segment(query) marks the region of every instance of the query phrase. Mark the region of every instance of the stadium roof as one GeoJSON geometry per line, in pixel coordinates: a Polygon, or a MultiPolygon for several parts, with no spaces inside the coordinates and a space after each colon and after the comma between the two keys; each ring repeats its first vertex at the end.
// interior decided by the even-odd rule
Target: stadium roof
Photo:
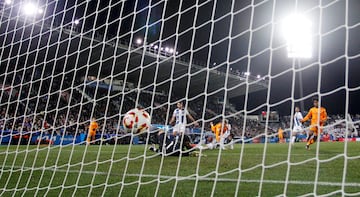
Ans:
{"type": "MultiPolygon", "coordinates": [[[[87,33],[78,33],[73,26],[61,26],[49,25],[38,23],[30,23],[24,19],[18,18],[12,18],[8,16],[10,20],[1,20],[7,22],[7,25],[3,24],[0,30],[1,35],[9,34],[13,36],[14,40],[9,39],[9,37],[3,36],[1,42],[6,42],[4,51],[19,52],[19,62],[24,64],[27,67],[32,66],[36,67],[40,65],[45,67],[44,69],[50,72],[54,75],[65,73],[72,73],[79,77],[92,75],[96,76],[100,79],[108,79],[112,76],[116,79],[122,80],[136,84],[140,83],[140,89],[152,89],[155,87],[156,91],[168,92],[170,89],[176,96],[183,96],[188,95],[192,97],[205,92],[214,94],[224,92],[224,86],[228,91],[227,98],[233,98],[244,94],[266,89],[267,87],[267,80],[234,73],[228,73],[224,70],[220,71],[219,69],[202,65],[194,60],[190,64],[188,60],[184,60],[184,56],[189,54],[167,55],[146,46],[141,46],[131,45],[121,40],[114,38],[108,40],[100,35],[96,35],[91,31],[87,33]]],[[[12,61],[18,54],[9,54],[7,61],[3,57],[2,64],[12,65],[12,61]]],[[[7,17],[4,12],[3,17],[7,17]]]]}

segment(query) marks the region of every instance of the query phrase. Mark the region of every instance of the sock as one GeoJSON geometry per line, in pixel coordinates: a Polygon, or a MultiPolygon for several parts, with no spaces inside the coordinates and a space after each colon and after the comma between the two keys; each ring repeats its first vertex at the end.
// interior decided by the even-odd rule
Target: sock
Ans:
{"type": "Polygon", "coordinates": [[[295,143],[296,137],[297,136],[292,136],[291,143],[295,143]]]}
{"type": "Polygon", "coordinates": [[[308,136],[307,139],[307,145],[310,145],[310,141],[312,140],[313,134],[312,134],[308,136]]]}
{"type": "Polygon", "coordinates": [[[317,137],[319,136],[314,136],[313,139],[313,143],[317,141],[317,137]]]}
{"type": "Polygon", "coordinates": [[[220,139],[220,148],[224,148],[224,140],[225,140],[222,136],[220,139]]]}
{"type": "Polygon", "coordinates": [[[310,145],[314,143],[314,140],[312,139],[310,139],[307,144],[308,145],[310,145]]]}
{"type": "Polygon", "coordinates": [[[312,135],[309,135],[307,139],[307,145],[308,145],[312,144],[310,142],[312,139],[312,135]]]}
{"type": "Polygon", "coordinates": [[[308,141],[307,145],[310,145],[314,143],[315,141],[316,143],[317,137],[318,136],[313,136],[313,138],[312,138],[308,141]]]}
{"type": "Polygon", "coordinates": [[[230,144],[230,148],[233,149],[234,148],[234,144],[232,139],[229,143],[230,144]]]}

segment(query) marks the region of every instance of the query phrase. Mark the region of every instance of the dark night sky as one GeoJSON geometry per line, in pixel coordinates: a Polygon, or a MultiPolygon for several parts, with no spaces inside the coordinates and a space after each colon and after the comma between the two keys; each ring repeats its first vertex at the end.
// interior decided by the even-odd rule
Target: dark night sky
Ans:
{"type": "MultiPolygon", "coordinates": [[[[274,1],[255,1],[255,3],[254,13],[253,24],[250,23],[252,7],[246,8],[252,1],[235,1],[233,23],[231,35],[233,39],[230,48],[228,39],[231,21],[231,1],[217,1],[216,6],[213,1],[206,2],[201,0],[196,20],[196,29],[193,49],[195,58],[206,62],[210,56],[210,62],[220,64],[227,61],[228,52],[230,54],[229,61],[234,63],[224,65],[243,72],[249,70],[251,73],[272,76],[271,81],[270,91],[264,91],[249,95],[248,104],[248,109],[252,109],[266,102],[267,95],[270,95],[269,103],[274,105],[270,110],[278,110],[284,114],[289,114],[291,103],[289,99],[293,93],[296,100],[300,98],[299,86],[300,72],[302,76],[305,101],[305,108],[311,107],[311,97],[318,96],[320,91],[323,101],[323,105],[328,108],[329,113],[345,113],[346,100],[349,101],[349,113],[360,113],[360,89],[355,90],[360,86],[360,57],[356,57],[360,51],[360,42],[358,38],[360,30],[360,13],[360,2],[355,0],[349,0],[348,14],[345,14],[346,1],[322,1],[321,22],[318,1],[299,1],[297,7],[300,12],[305,10],[307,16],[313,21],[314,44],[313,55],[311,59],[300,60],[300,65],[303,70],[295,72],[290,68],[297,68],[298,63],[294,64],[292,59],[287,58],[283,39],[280,30],[280,20],[295,8],[295,1],[287,0],[276,1],[274,19],[274,34],[271,38],[272,25],[270,25],[274,1]],[[215,23],[211,23],[213,5],[217,7],[214,16],[215,23]],[[345,57],[346,39],[347,30],[348,38],[347,54],[345,57]],[[213,24],[213,30],[212,39],[208,38],[213,24]],[[344,27],[346,16],[348,20],[348,29],[344,27]],[[271,41],[273,50],[268,50],[271,41]],[[209,43],[213,45],[209,54],[209,43]],[[251,58],[244,58],[247,54],[251,54],[251,58]],[[289,100],[281,104],[276,104],[285,100],[289,100]],[[250,29],[256,29],[256,31],[246,31],[250,29]],[[315,34],[319,30],[322,35],[315,34]],[[321,38],[321,46],[318,45],[321,38]]],[[[182,14],[179,27],[180,36],[175,36],[177,16],[170,20],[165,25],[162,39],[171,44],[178,38],[178,50],[185,51],[191,49],[191,37],[194,32],[188,30],[193,26],[192,22],[195,17],[196,8],[182,14]]],[[[178,11],[178,1],[169,1],[167,12],[169,16],[178,11]]],[[[244,98],[237,98],[231,100],[238,104],[239,110],[244,108],[244,98]]],[[[185,10],[193,4],[187,4],[193,1],[185,1],[181,10],[185,10]]],[[[152,39],[160,29],[153,30],[147,35],[152,39]]],[[[158,11],[157,15],[161,15],[161,11],[158,11]]]]}
{"type": "MultiPolygon", "coordinates": [[[[110,38],[119,35],[121,39],[133,43],[136,38],[141,37],[146,38],[147,43],[159,44],[176,47],[182,57],[189,58],[192,54],[194,59],[212,64],[216,62],[219,67],[228,67],[242,72],[249,71],[254,75],[267,76],[271,81],[270,89],[249,95],[247,109],[253,109],[262,104],[267,102],[267,94],[269,97],[270,110],[277,110],[284,114],[289,114],[291,103],[289,99],[293,94],[295,99],[299,99],[299,74],[302,73],[306,109],[311,106],[311,97],[321,93],[323,105],[327,107],[329,113],[345,113],[345,104],[349,100],[349,113],[360,113],[360,55],[360,12],[360,1],[356,0],[341,1],[323,0],[321,6],[317,0],[279,0],[275,1],[251,0],[234,1],[234,10],[231,11],[231,0],[218,0],[216,4],[212,1],[199,0],[197,4],[195,0],[186,0],[182,2],[178,0],[161,1],[157,0],[153,1],[139,0],[136,5],[134,0],[120,1],[93,0],[65,1],[48,0],[46,9],[47,22],[55,21],[62,24],[71,24],[74,19],[80,19],[80,25],[76,27],[83,31],[93,30],[110,38]],[[284,17],[296,9],[306,15],[313,23],[313,40],[314,44],[313,57],[309,59],[300,60],[301,72],[298,68],[299,64],[286,56],[285,42],[280,31],[280,22],[284,17]],[[348,13],[344,12],[348,1],[348,13]],[[252,1],[255,6],[251,6],[252,1]]],[[[244,96],[230,100],[237,104],[238,109],[244,109],[244,96]]]]}

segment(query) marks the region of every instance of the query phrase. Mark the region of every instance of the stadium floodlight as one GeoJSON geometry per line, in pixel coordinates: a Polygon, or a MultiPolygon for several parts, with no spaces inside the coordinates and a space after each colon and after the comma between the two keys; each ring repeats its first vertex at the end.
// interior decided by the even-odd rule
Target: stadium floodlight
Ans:
{"type": "Polygon", "coordinates": [[[169,51],[169,53],[173,54],[174,53],[174,49],[172,48],[170,48],[169,51]]]}
{"type": "Polygon", "coordinates": [[[136,40],[136,44],[141,45],[143,41],[141,38],[137,38],[136,40]]]}
{"type": "Polygon", "coordinates": [[[169,52],[170,48],[169,50],[169,47],[165,47],[165,52],[169,52]]]}
{"type": "Polygon", "coordinates": [[[5,0],[5,4],[9,5],[12,4],[12,0],[5,0]]]}
{"type": "Polygon", "coordinates": [[[310,58],[312,55],[312,40],[311,29],[312,24],[310,20],[303,16],[298,14],[293,14],[284,19],[283,24],[283,30],[285,38],[287,43],[287,47],[288,57],[291,58],[310,58]]]}
{"type": "Polygon", "coordinates": [[[74,19],[74,24],[77,25],[81,22],[77,19],[75,21],[74,19]]]}
{"type": "Polygon", "coordinates": [[[158,49],[158,45],[155,45],[154,48],[155,50],[158,49]]]}
{"type": "Polygon", "coordinates": [[[250,74],[250,72],[245,72],[244,74],[245,76],[249,76],[250,74]]]}
{"type": "Polygon", "coordinates": [[[22,7],[22,9],[25,15],[30,16],[35,16],[37,14],[41,14],[43,13],[43,9],[39,8],[38,7],[37,5],[31,2],[29,2],[25,3],[22,7]]]}
{"type": "Polygon", "coordinates": [[[259,75],[257,75],[257,79],[260,79],[262,77],[259,75]]]}

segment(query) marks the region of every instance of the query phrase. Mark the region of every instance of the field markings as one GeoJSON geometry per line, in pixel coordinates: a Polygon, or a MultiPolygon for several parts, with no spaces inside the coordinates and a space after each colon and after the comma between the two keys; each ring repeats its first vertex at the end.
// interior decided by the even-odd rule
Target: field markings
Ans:
{"type": "MultiPolygon", "coordinates": [[[[81,150],[73,149],[75,150],[67,149],[61,149],[60,152],[74,152],[79,151],[89,153],[100,153],[98,152],[105,153],[111,153],[114,151],[112,150],[89,150],[83,151],[85,150],[81,150]]],[[[291,156],[307,156],[305,157],[312,156],[316,156],[315,152],[306,152],[302,153],[290,153],[291,156]]],[[[233,152],[233,150],[222,150],[222,153],[220,154],[229,155],[240,155],[240,152],[233,152]]],[[[210,150],[205,152],[208,155],[215,155],[219,154],[219,151],[215,150],[210,150]]],[[[290,154],[289,153],[273,153],[272,152],[271,156],[288,156],[290,154]]],[[[333,152],[331,153],[320,153],[319,156],[326,155],[342,154],[340,153],[342,152],[333,152]]],[[[255,153],[252,153],[249,155],[246,156],[263,156],[263,154],[255,153]]],[[[118,152],[117,150],[117,153],[127,153],[127,151],[118,152]]],[[[52,149],[49,151],[58,151],[60,150],[52,149]]],[[[40,150],[43,151],[48,151],[48,149],[44,150],[40,150]]],[[[9,154],[7,153],[2,153],[5,154],[9,154]]],[[[2,154],[1,152],[0,155],[2,154]]]]}
{"type": "MultiPolygon", "coordinates": [[[[126,176],[131,177],[153,178],[162,179],[175,179],[180,181],[183,180],[189,180],[212,181],[216,180],[214,178],[198,176],[193,175],[187,176],[179,176],[177,177],[164,175],[144,174],[126,174],[126,176]]],[[[313,181],[309,181],[291,180],[287,181],[279,180],[268,180],[246,179],[241,179],[240,182],[249,183],[257,183],[282,184],[306,185],[313,185],[316,183],[313,181]]],[[[113,176],[114,175],[121,176],[124,174],[117,174],[99,171],[90,171],[82,170],[84,171],[75,170],[71,170],[59,169],[47,167],[40,168],[36,168],[35,170],[41,170],[52,171],[57,172],[85,174],[100,175],[109,175],[113,176]]],[[[341,186],[343,185],[347,187],[360,187],[360,183],[352,182],[348,182],[343,183],[339,182],[328,182],[320,181],[315,184],[323,186],[341,186]]],[[[17,169],[28,170],[34,170],[29,167],[15,166],[3,166],[3,168],[17,169]]],[[[216,181],[221,182],[237,182],[239,179],[225,178],[217,178],[216,181]]]]}

